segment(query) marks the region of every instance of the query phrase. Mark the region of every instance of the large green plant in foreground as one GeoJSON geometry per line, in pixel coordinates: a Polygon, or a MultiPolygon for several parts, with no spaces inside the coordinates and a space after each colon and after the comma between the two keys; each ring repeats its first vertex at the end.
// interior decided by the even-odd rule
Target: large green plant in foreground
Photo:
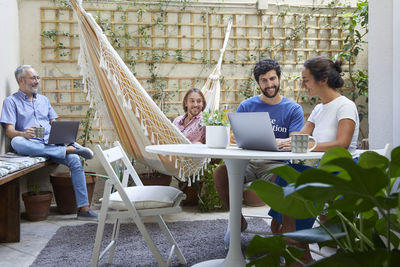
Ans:
{"type": "Polygon", "coordinates": [[[400,146],[391,151],[391,161],[375,152],[369,151],[360,155],[358,163],[353,160],[349,152],[342,148],[334,148],[326,151],[317,168],[306,169],[303,173],[299,173],[289,166],[278,167],[271,172],[281,176],[288,182],[288,186],[284,188],[264,181],[256,181],[248,188],[255,191],[266,203],[279,212],[297,218],[317,217],[327,202],[328,222],[316,228],[283,234],[282,236],[265,237],[255,236],[246,251],[246,256],[251,260],[248,266],[280,266],[280,256],[285,257],[287,265],[296,260],[303,254],[297,248],[285,246],[284,236],[305,243],[318,243],[320,247],[330,245],[338,245],[336,254],[313,263],[309,266],[400,266],[399,236],[400,230],[400,212],[399,193],[393,190],[393,183],[400,174],[400,146]]]}

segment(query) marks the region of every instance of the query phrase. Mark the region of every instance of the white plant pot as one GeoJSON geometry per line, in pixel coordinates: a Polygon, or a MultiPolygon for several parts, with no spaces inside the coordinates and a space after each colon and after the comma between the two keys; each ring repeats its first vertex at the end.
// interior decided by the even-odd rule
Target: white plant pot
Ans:
{"type": "Polygon", "coordinates": [[[227,126],[206,126],[206,143],[207,147],[212,148],[225,148],[228,146],[229,142],[229,127],[227,126]]]}

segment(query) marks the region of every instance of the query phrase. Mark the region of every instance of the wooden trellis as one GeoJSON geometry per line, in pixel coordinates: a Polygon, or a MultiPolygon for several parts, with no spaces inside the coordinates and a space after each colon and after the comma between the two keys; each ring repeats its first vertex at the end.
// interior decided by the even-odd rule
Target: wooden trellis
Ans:
{"type": "MultiPolygon", "coordinates": [[[[233,19],[233,24],[230,44],[225,53],[225,63],[253,65],[261,57],[268,56],[279,60],[282,65],[299,65],[308,57],[324,54],[331,57],[343,50],[342,16],[323,14],[311,14],[306,12],[278,14],[269,12],[211,12],[192,10],[181,11],[177,10],[147,10],[145,14],[141,13],[138,9],[100,9],[87,8],[86,10],[94,15],[97,21],[121,56],[128,63],[133,60],[137,63],[145,63],[153,60],[159,63],[186,63],[193,64],[216,63],[223,40],[227,19],[233,19]],[[155,53],[158,58],[154,59],[155,53]]],[[[77,23],[73,18],[73,13],[71,9],[51,7],[41,7],[41,32],[49,34],[42,36],[42,62],[76,62],[79,49],[77,23]]]]}
{"type": "MultiPolygon", "coordinates": [[[[261,58],[273,58],[279,61],[282,69],[281,89],[284,95],[302,104],[304,93],[301,89],[299,77],[305,59],[318,55],[325,55],[331,57],[343,50],[344,33],[341,26],[344,19],[334,8],[320,12],[307,8],[297,9],[291,12],[251,11],[231,11],[221,12],[203,8],[171,9],[166,10],[152,9],[124,8],[117,6],[110,8],[94,8],[88,5],[85,9],[93,15],[117,51],[147,91],[162,108],[165,114],[171,119],[182,113],[182,99],[187,90],[194,87],[202,88],[212,67],[217,62],[224,37],[227,19],[233,20],[233,25],[228,46],[225,53],[222,67],[221,104],[229,104],[231,110],[235,110],[238,104],[248,96],[259,93],[251,75],[254,64],[261,58]],[[148,73],[154,71],[154,66],[158,66],[157,73],[148,73]],[[196,71],[184,71],[195,67],[196,71]]],[[[46,63],[69,63],[75,67],[79,53],[79,42],[77,24],[71,9],[58,7],[41,7],[41,62],[46,63]]],[[[82,90],[80,78],[77,73],[75,77],[45,77],[42,82],[42,91],[50,100],[61,118],[79,120],[84,117],[89,105],[82,90]]]]}

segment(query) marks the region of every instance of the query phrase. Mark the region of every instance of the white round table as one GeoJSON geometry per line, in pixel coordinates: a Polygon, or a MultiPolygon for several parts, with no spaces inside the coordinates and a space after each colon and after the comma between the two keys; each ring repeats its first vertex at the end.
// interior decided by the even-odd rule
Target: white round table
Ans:
{"type": "Polygon", "coordinates": [[[290,152],[278,152],[251,150],[245,150],[235,147],[229,147],[225,149],[213,149],[209,148],[205,145],[199,144],[175,144],[171,145],[155,145],[146,147],[146,151],[163,155],[168,155],[203,158],[222,158],[227,166],[229,181],[229,188],[230,212],[229,216],[230,224],[230,244],[228,253],[226,259],[212,260],[206,261],[195,265],[196,267],[201,266],[212,266],[241,267],[246,265],[245,260],[242,254],[240,242],[240,229],[242,201],[241,197],[243,189],[244,173],[248,163],[252,159],[281,160],[296,160],[319,159],[323,156],[323,152],[294,153],[290,152]]]}

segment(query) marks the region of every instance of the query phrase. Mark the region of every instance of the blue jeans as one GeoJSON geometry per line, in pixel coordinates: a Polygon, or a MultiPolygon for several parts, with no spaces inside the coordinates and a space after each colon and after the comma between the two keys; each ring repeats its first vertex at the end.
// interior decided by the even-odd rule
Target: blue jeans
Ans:
{"type": "MultiPolygon", "coordinates": [[[[305,219],[296,219],[296,231],[305,229],[309,229],[312,228],[313,224],[314,224],[315,220],[314,218],[309,218],[305,219]]],[[[276,211],[271,208],[268,214],[275,219],[281,224],[282,224],[282,214],[276,211]]],[[[294,164],[288,164],[292,167],[299,172],[302,172],[309,168],[313,168],[311,167],[306,165],[294,164]]],[[[277,176],[275,183],[283,187],[287,186],[287,182],[281,177],[277,176]]]]}
{"type": "Polygon", "coordinates": [[[84,170],[79,156],[75,154],[66,154],[66,147],[63,145],[47,145],[38,140],[34,139],[27,139],[18,135],[11,140],[11,145],[15,151],[19,154],[31,156],[40,156],[49,158],[53,161],[60,164],[66,165],[70,169],[71,173],[71,177],[76,199],[77,207],[89,206],[87,190],[86,185],[86,180],[84,170]]]}

